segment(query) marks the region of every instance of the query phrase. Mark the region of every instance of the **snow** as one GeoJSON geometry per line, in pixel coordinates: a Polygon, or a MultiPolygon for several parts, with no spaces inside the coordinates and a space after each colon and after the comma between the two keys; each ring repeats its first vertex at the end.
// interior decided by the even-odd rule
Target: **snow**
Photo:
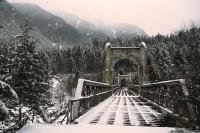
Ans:
{"type": "Polygon", "coordinates": [[[179,79],[175,80],[172,80],[164,81],[153,83],[143,84],[143,86],[147,86],[154,85],[162,84],[176,82],[180,82],[182,89],[183,92],[186,97],[187,95],[188,97],[189,93],[185,85],[185,80],[183,79],[179,79]]]}
{"type": "Polygon", "coordinates": [[[178,79],[176,80],[170,80],[164,81],[153,83],[142,84],[145,86],[150,85],[152,85],[160,84],[164,83],[177,82],[177,81],[182,82],[185,80],[183,79],[178,79]]]}
{"type": "Polygon", "coordinates": [[[17,94],[11,87],[11,86],[6,83],[2,81],[0,81],[0,85],[3,90],[6,89],[10,89],[8,90],[10,91],[12,96],[17,99],[18,98],[17,94]],[[6,87],[7,87],[8,88],[6,88],[6,87]]]}
{"type": "Polygon", "coordinates": [[[59,49],[62,49],[63,48],[61,44],[59,45],[59,49]]]}
{"type": "Polygon", "coordinates": [[[75,99],[78,99],[82,97],[81,95],[83,88],[85,82],[87,82],[100,85],[105,86],[109,86],[109,84],[100,82],[93,81],[84,79],[79,79],[78,82],[75,95],[75,99]]]}
{"type": "Polygon", "coordinates": [[[78,82],[75,95],[75,98],[77,98],[81,97],[82,88],[83,88],[84,79],[79,79],[78,82]]]}
{"type": "Polygon", "coordinates": [[[6,83],[2,81],[0,81],[0,86],[1,84],[2,89],[5,89],[5,87],[9,87],[11,86],[6,83]]]}
{"type": "Polygon", "coordinates": [[[5,81],[11,80],[12,78],[12,76],[9,76],[5,78],[5,81]]]}
{"type": "Polygon", "coordinates": [[[57,28],[59,24],[56,22],[55,24],[56,28],[57,28]]]}
{"type": "Polygon", "coordinates": [[[50,122],[50,120],[46,114],[41,106],[39,106],[39,108],[43,115],[45,123],[46,122],[50,122]]]}
{"type": "Polygon", "coordinates": [[[138,49],[140,47],[112,47],[112,49],[138,49]]]}
{"type": "Polygon", "coordinates": [[[14,38],[19,38],[23,36],[20,35],[15,35],[14,38]]]}
{"type": "Polygon", "coordinates": [[[143,42],[141,42],[141,46],[144,46],[142,47],[147,48],[146,44],[143,42]]]}
{"type": "Polygon", "coordinates": [[[76,28],[78,28],[81,23],[81,20],[77,20],[76,23],[76,28]]]}
{"type": "Polygon", "coordinates": [[[106,85],[106,86],[110,84],[106,83],[100,82],[90,80],[84,79],[82,79],[86,82],[93,83],[93,84],[106,85]]]}
{"type": "Polygon", "coordinates": [[[113,34],[113,36],[116,40],[116,30],[114,28],[113,34]]]}
{"type": "Polygon", "coordinates": [[[13,98],[17,99],[18,97],[17,93],[12,89],[10,90],[13,97],[13,98]]]}
{"type": "Polygon", "coordinates": [[[7,59],[4,55],[0,54],[1,59],[2,58],[7,59]]]}
{"type": "Polygon", "coordinates": [[[141,97],[137,95],[134,95],[134,93],[126,88],[119,90],[112,96],[106,100],[102,102],[75,120],[76,123],[81,124],[88,124],[109,125],[119,125],[140,126],[144,126],[146,122],[146,124],[153,126],[159,122],[159,121],[153,118],[156,117],[158,118],[161,114],[155,109],[148,106],[146,100],[141,100],[141,97]],[[127,116],[123,115],[125,114],[129,114],[127,116]],[[129,122],[127,122],[127,119],[129,119],[129,122]],[[154,117],[148,117],[150,116],[154,116],[154,117]]]}
{"type": "Polygon", "coordinates": [[[74,133],[103,133],[101,132],[107,133],[111,132],[118,133],[124,133],[122,132],[129,133],[134,133],[132,132],[141,133],[150,133],[148,132],[156,133],[160,133],[179,132],[193,132],[182,128],[177,128],[159,127],[146,127],[128,126],[120,126],[98,125],[59,125],[53,124],[55,125],[41,124],[31,124],[33,125],[28,125],[24,126],[21,130],[18,131],[18,133],[67,133],[65,132],[74,133]]]}
{"type": "Polygon", "coordinates": [[[52,24],[48,24],[48,27],[52,27],[52,24]]]}
{"type": "Polygon", "coordinates": [[[0,108],[1,112],[5,113],[6,114],[10,113],[9,112],[8,109],[2,101],[0,99],[0,108]]]}
{"type": "Polygon", "coordinates": [[[57,45],[57,43],[52,43],[52,45],[53,47],[57,45]]]}
{"type": "MultiPolygon", "coordinates": [[[[14,98],[16,98],[17,100],[18,96],[17,93],[10,87],[11,86],[6,83],[0,80],[0,88],[3,89],[4,92],[6,88],[7,89],[8,89],[13,97],[14,98]]],[[[8,109],[2,101],[0,99],[0,111],[6,114],[10,113],[9,112],[8,109]]]]}
{"type": "Polygon", "coordinates": [[[58,79],[54,78],[50,81],[52,82],[52,87],[55,89],[57,89],[60,83],[58,79]]]}
{"type": "Polygon", "coordinates": [[[85,35],[90,36],[90,33],[89,32],[85,35]]]}
{"type": "Polygon", "coordinates": [[[110,43],[106,43],[106,47],[111,47],[111,44],[110,43]]]}

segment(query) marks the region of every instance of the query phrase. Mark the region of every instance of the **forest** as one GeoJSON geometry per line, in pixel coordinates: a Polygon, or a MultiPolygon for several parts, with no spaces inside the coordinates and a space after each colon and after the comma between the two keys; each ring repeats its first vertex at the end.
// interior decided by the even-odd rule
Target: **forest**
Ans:
{"type": "MultiPolygon", "coordinates": [[[[21,28],[21,34],[15,38],[10,40],[6,40],[0,39],[0,131],[12,131],[21,127],[28,122],[35,122],[42,123],[46,122],[53,123],[57,117],[53,120],[46,116],[47,112],[51,115],[55,115],[57,111],[49,112],[48,108],[53,108],[54,104],[52,100],[52,86],[51,79],[56,77],[58,75],[70,74],[71,76],[68,82],[68,86],[65,91],[69,93],[76,83],[77,79],[81,77],[87,78],[100,81],[102,80],[102,73],[104,66],[103,59],[104,61],[104,48],[106,43],[109,42],[114,46],[136,46],[141,42],[145,42],[147,46],[148,63],[149,67],[150,82],[154,82],[177,79],[181,78],[186,79],[187,87],[190,93],[195,99],[200,99],[200,68],[199,70],[200,62],[200,27],[192,26],[188,29],[183,29],[181,30],[166,36],[159,34],[155,36],[137,37],[130,39],[116,38],[118,39],[109,39],[109,37],[104,40],[100,40],[94,39],[91,44],[73,45],[75,46],[62,49],[55,48],[41,49],[36,48],[39,44],[30,34],[31,29],[26,22],[21,28]],[[95,75],[95,78],[87,77],[87,75],[95,75]]],[[[63,108],[62,106],[58,110],[63,108]]]]}
{"type": "Polygon", "coordinates": [[[200,28],[193,26],[189,29],[183,29],[175,33],[168,36],[164,36],[159,34],[155,36],[151,37],[139,37],[128,40],[124,40],[120,38],[112,40],[108,39],[103,41],[93,40],[93,43],[91,45],[75,46],[72,48],[58,50],[56,49],[50,49],[46,50],[46,55],[50,61],[51,67],[54,73],[75,73],[78,71],[81,73],[100,73],[103,71],[104,63],[103,65],[104,53],[104,48],[106,43],[109,42],[114,46],[137,46],[141,42],[145,42],[147,45],[148,63],[149,67],[150,81],[151,82],[170,80],[182,78],[187,79],[188,85],[189,83],[191,88],[197,88],[192,91],[196,91],[195,93],[199,95],[199,90],[200,72],[199,68],[200,62],[200,50],[199,46],[200,42],[200,28]]]}

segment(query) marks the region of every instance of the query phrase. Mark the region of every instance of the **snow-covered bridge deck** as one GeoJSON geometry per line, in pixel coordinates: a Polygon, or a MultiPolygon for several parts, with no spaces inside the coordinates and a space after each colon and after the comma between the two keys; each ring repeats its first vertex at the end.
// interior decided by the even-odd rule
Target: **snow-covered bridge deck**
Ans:
{"type": "Polygon", "coordinates": [[[146,84],[142,86],[141,85],[140,96],[134,93],[138,93],[138,88],[133,86],[129,87],[129,89],[117,87],[108,92],[107,89],[110,89],[109,85],[103,84],[103,85],[96,82],[82,82],[78,92],[76,99],[72,99],[67,107],[69,107],[68,111],[65,115],[67,119],[64,119],[68,125],[51,125],[43,124],[39,125],[37,124],[27,125],[22,128],[18,133],[24,133],[28,132],[33,133],[41,133],[46,132],[50,133],[65,132],[85,132],[89,133],[100,132],[133,132],[159,132],[157,133],[166,132],[193,132],[186,129],[184,129],[191,125],[184,119],[176,114],[175,116],[174,113],[183,114],[184,112],[187,119],[191,117],[187,117],[189,113],[187,106],[185,102],[180,100],[176,100],[177,97],[186,96],[185,93],[187,92],[182,84],[179,80],[164,82],[152,84],[146,84]],[[97,91],[98,89],[100,90],[105,89],[105,92],[97,91]],[[183,111],[179,112],[181,108],[183,111]],[[95,95],[92,94],[96,91],[95,95]]]}
{"type": "Polygon", "coordinates": [[[74,121],[79,124],[89,124],[110,125],[118,125],[137,126],[162,126],[162,121],[163,115],[159,110],[155,108],[149,103],[145,100],[139,96],[135,95],[132,91],[129,90],[124,88],[124,89],[119,90],[112,96],[92,109],[74,121]]]}
{"type": "Polygon", "coordinates": [[[64,125],[40,124],[35,124],[31,125],[27,125],[22,128],[18,133],[105,133],[109,132],[120,133],[124,132],[125,133],[135,133],[133,132],[140,133],[179,133],[177,132],[184,133],[196,133],[194,132],[186,129],[180,128],[162,127],[145,127],[127,126],[122,126],[98,125],[64,125]]]}

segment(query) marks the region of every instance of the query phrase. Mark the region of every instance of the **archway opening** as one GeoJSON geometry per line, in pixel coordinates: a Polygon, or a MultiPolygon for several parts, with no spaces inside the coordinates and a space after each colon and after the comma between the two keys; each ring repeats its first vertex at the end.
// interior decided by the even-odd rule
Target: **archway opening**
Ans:
{"type": "Polygon", "coordinates": [[[121,59],[116,62],[115,63],[113,66],[113,83],[115,84],[119,84],[119,85],[124,87],[130,85],[131,83],[131,85],[135,84],[133,85],[139,84],[138,67],[138,65],[131,60],[127,58],[123,58],[125,59],[121,59]]]}
{"type": "Polygon", "coordinates": [[[127,84],[127,80],[125,79],[121,79],[120,82],[120,86],[123,87],[127,87],[128,85],[127,84]]]}

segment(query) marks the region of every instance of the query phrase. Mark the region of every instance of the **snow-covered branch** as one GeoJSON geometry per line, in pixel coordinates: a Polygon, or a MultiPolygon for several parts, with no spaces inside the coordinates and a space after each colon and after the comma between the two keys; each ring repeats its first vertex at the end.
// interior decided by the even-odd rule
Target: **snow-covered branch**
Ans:
{"type": "MultiPolygon", "coordinates": [[[[0,81],[0,88],[2,91],[3,92],[9,91],[13,97],[14,98],[16,98],[17,100],[18,96],[17,94],[11,87],[11,86],[6,83],[2,81],[0,81]]],[[[5,103],[0,100],[0,112],[7,114],[8,114],[8,109],[5,104],[5,103]]]]}
{"type": "Polygon", "coordinates": [[[4,92],[9,91],[13,97],[14,98],[16,98],[17,100],[18,96],[17,93],[14,91],[10,85],[0,80],[0,89],[4,92]]]}
{"type": "Polygon", "coordinates": [[[0,100],[0,112],[7,114],[8,114],[8,109],[5,105],[5,103],[0,100]]]}

